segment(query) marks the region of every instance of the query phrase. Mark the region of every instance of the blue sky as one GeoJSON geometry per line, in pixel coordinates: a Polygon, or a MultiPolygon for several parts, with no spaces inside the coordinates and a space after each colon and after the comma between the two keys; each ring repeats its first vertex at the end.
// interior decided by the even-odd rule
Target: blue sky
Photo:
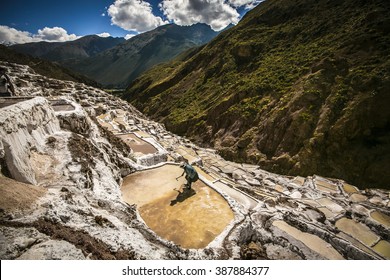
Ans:
{"type": "Polygon", "coordinates": [[[22,0],[6,0],[2,4],[2,12],[3,16],[0,19],[0,25],[5,25],[23,31],[27,31],[34,34],[40,29],[47,27],[61,27],[68,31],[69,34],[75,34],[78,36],[107,32],[115,36],[124,37],[128,32],[117,26],[112,25],[108,16],[102,16],[103,12],[107,14],[105,7],[108,7],[114,2],[110,0],[82,0],[76,1],[72,0],[62,1],[22,0]]]}
{"type": "Polygon", "coordinates": [[[243,14],[258,4],[262,0],[77,0],[58,1],[10,0],[3,0],[1,5],[0,30],[0,43],[9,44],[42,41],[64,41],[73,40],[85,35],[96,34],[103,36],[124,37],[128,38],[137,34],[151,30],[161,25],[172,23],[180,25],[189,25],[200,22],[208,24],[215,30],[219,30],[231,23],[237,24],[243,14]]]}

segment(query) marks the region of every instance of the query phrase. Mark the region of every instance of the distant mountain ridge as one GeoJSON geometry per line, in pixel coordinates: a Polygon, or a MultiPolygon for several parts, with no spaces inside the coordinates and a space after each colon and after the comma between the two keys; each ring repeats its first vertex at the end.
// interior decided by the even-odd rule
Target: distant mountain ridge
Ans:
{"type": "MultiPolygon", "coordinates": [[[[28,55],[17,52],[10,48],[6,46],[0,44],[0,60],[8,62],[26,65],[30,66],[36,73],[43,75],[47,77],[62,80],[72,81],[86,84],[87,85],[95,87],[101,87],[101,85],[94,81],[82,75],[58,65],[58,63],[52,62],[28,55]]],[[[18,86],[17,84],[14,86],[18,86]]]]}
{"type": "Polygon", "coordinates": [[[100,53],[95,56],[83,60],[73,61],[65,64],[66,66],[91,78],[106,86],[125,87],[141,73],[147,70],[157,64],[168,61],[184,51],[205,44],[215,37],[219,33],[214,31],[207,24],[197,24],[190,26],[181,26],[171,24],[158,27],[154,30],[140,34],[106,51],[100,53]]]}
{"type": "Polygon", "coordinates": [[[95,35],[88,35],[73,41],[61,42],[37,42],[13,45],[9,47],[16,51],[36,57],[43,58],[51,61],[62,62],[72,59],[82,59],[90,57],[115,46],[125,41],[125,38],[102,37],[95,35]]]}
{"type": "Polygon", "coordinates": [[[238,25],[222,33],[205,46],[172,62],[157,66],[145,73],[130,84],[124,97],[144,113],[165,124],[172,131],[215,148],[227,159],[254,163],[270,171],[287,174],[309,176],[313,174],[342,178],[359,186],[390,188],[390,176],[386,175],[390,167],[390,72],[390,2],[383,0],[364,1],[360,0],[331,1],[327,0],[312,1],[308,0],[269,0],[263,2],[245,15],[238,25]]]}
{"type": "MultiPolygon", "coordinates": [[[[74,41],[64,42],[39,42],[13,45],[9,47],[18,52],[60,63],[63,66],[88,77],[107,87],[124,88],[142,73],[159,63],[166,62],[183,52],[207,43],[220,33],[211,29],[208,25],[199,23],[189,26],[180,26],[172,24],[161,26],[151,31],[140,34],[126,41],[124,38],[103,38],[96,35],[91,35],[80,38],[74,41]]],[[[225,30],[229,29],[233,25],[229,25],[225,30]]]]}

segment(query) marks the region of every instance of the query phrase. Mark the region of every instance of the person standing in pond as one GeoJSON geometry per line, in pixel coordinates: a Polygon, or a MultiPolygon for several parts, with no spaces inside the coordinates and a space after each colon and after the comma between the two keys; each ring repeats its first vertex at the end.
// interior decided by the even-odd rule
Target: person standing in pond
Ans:
{"type": "Polygon", "coordinates": [[[10,78],[6,73],[7,73],[7,69],[3,67],[0,67],[0,97],[6,97],[15,96],[14,86],[13,85],[10,78]]]}
{"type": "Polygon", "coordinates": [[[199,178],[198,174],[193,166],[189,164],[186,162],[182,162],[180,165],[180,167],[184,169],[183,174],[179,177],[181,177],[185,174],[186,174],[185,179],[186,177],[187,182],[184,186],[188,189],[192,189],[191,188],[192,183],[197,181],[199,178]]]}

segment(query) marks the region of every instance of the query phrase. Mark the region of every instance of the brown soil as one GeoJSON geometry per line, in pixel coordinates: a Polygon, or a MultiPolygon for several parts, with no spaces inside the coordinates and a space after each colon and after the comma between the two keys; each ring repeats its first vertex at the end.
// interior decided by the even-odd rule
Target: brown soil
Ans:
{"type": "Polygon", "coordinates": [[[31,223],[26,224],[13,221],[0,221],[0,226],[17,227],[34,227],[39,231],[49,236],[53,239],[64,240],[74,245],[83,252],[83,254],[91,259],[102,260],[125,260],[136,259],[136,252],[121,249],[115,252],[111,251],[109,246],[103,242],[90,236],[89,234],[83,231],[78,231],[60,224],[55,224],[51,222],[41,219],[31,223]]]}
{"type": "MultiPolygon", "coordinates": [[[[81,173],[86,175],[87,178],[92,178],[92,168],[94,168],[96,164],[95,159],[100,159],[103,157],[98,148],[93,145],[89,140],[75,133],[73,133],[68,142],[68,148],[71,153],[72,159],[74,162],[78,162],[81,166],[81,173]]],[[[84,185],[85,188],[93,188],[93,182],[87,179],[85,182],[84,185]]]]}
{"type": "Polygon", "coordinates": [[[73,161],[79,162],[82,167],[82,173],[88,170],[90,165],[95,166],[95,158],[101,158],[102,156],[99,150],[89,141],[85,138],[75,133],[69,138],[68,147],[71,153],[73,161]]]}
{"type": "Polygon", "coordinates": [[[0,175],[0,208],[8,212],[21,211],[29,210],[33,207],[34,203],[37,199],[41,197],[45,194],[46,190],[42,187],[21,183],[9,178],[0,175]]]}
{"type": "Polygon", "coordinates": [[[244,244],[240,249],[240,255],[242,259],[247,260],[259,260],[268,259],[266,253],[265,249],[259,244],[254,242],[250,242],[249,244],[244,244]]]}
{"type": "MultiPolygon", "coordinates": [[[[23,223],[5,219],[0,219],[0,226],[14,227],[18,228],[23,227],[34,227],[40,232],[49,236],[53,239],[64,240],[74,245],[82,251],[84,255],[92,259],[110,260],[121,259],[136,259],[136,254],[131,251],[121,249],[113,253],[107,244],[90,236],[87,232],[75,230],[66,226],[41,219],[31,223],[23,223]]],[[[0,175],[0,211],[25,213],[33,208],[36,201],[46,193],[46,189],[42,187],[21,183],[9,178],[0,175]]],[[[94,217],[98,225],[112,227],[112,224],[100,216],[94,217]]]]}

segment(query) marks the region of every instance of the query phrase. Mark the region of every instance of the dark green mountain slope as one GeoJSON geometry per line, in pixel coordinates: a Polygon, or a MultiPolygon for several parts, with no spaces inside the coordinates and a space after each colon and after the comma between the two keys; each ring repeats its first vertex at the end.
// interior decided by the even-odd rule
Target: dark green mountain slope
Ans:
{"type": "Polygon", "coordinates": [[[73,41],[63,42],[41,42],[21,44],[11,46],[12,49],[19,52],[37,57],[43,58],[52,61],[63,62],[70,59],[82,59],[90,57],[115,46],[125,41],[125,38],[117,38],[109,37],[103,38],[96,35],[88,35],[73,41]]]}
{"type": "Polygon", "coordinates": [[[198,24],[191,26],[179,26],[171,24],[159,27],[154,30],[138,35],[119,45],[113,48],[88,59],[67,64],[68,67],[82,73],[106,86],[125,87],[141,73],[159,63],[168,61],[180,53],[190,48],[204,44],[208,42],[218,34],[207,25],[203,24],[198,24]]]}
{"type": "Polygon", "coordinates": [[[149,71],[130,84],[124,97],[145,113],[157,120],[163,121],[170,130],[217,148],[225,158],[255,163],[268,170],[291,175],[319,175],[342,178],[361,187],[390,187],[390,92],[389,70],[390,66],[390,2],[383,0],[317,0],[267,0],[246,15],[237,26],[222,33],[199,51],[171,64],[161,65],[149,71]]]}
{"type": "Polygon", "coordinates": [[[84,83],[88,85],[96,87],[100,87],[100,85],[94,81],[86,77],[66,69],[55,63],[47,61],[27,55],[22,54],[15,51],[5,46],[0,44],[0,60],[9,62],[14,63],[27,65],[31,67],[37,73],[48,77],[56,79],[72,81],[77,82],[84,83]]]}
{"type": "Polygon", "coordinates": [[[42,57],[46,54],[62,44],[63,43],[57,42],[50,42],[42,41],[40,42],[35,42],[31,43],[19,44],[9,46],[9,48],[20,53],[26,54],[35,57],[42,57]]]}

